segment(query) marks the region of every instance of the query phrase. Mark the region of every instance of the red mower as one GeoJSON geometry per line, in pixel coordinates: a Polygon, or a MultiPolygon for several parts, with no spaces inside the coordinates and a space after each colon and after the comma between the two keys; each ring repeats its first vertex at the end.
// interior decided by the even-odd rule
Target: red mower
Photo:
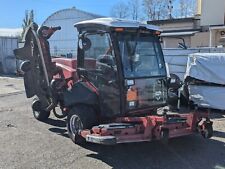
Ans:
{"type": "Polygon", "coordinates": [[[79,144],[87,142],[109,145],[120,143],[137,142],[156,140],[161,140],[166,141],[171,138],[188,135],[199,132],[206,138],[210,138],[213,134],[212,123],[209,118],[209,113],[188,108],[180,108],[180,111],[175,112],[165,108],[170,100],[174,98],[169,97],[173,83],[177,84],[175,77],[175,80],[168,77],[165,63],[159,39],[160,31],[157,27],[133,21],[126,21],[117,19],[104,18],[86,21],[75,24],[75,26],[79,32],[78,39],[77,57],[72,59],[62,58],[51,58],[48,40],[54,32],[61,29],[60,27],[48,27],[44,26],[40,28],[34,23],[27,28],[24,47],[14,51],[18,59],[24,60],[21,68],[24,73],[24,81],[27,98],[35,97],[32,106],[34,117],[41,121],[47,120],[51,111],[59,118],[63,118],[67,117],[67,127],[68,133],[73,142],[79,144]],[[56,107],[60,108],[62,113],[56,112],[56,107]]]}

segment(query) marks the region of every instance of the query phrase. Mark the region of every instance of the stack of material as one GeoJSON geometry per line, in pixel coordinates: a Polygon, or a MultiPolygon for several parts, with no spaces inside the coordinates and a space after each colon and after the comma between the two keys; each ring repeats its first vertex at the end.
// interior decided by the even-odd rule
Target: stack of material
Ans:
{"type": "Polygon", "coordinates": [[[194,102],[194,104],[198,105],[199,107],[210,108],[216,109],[225,110],[225,53],[197,53],[189,55],[187,65],[186,73],[184,78],[186,83],[188,87],[189,95],[189,99],[194,102]]]}

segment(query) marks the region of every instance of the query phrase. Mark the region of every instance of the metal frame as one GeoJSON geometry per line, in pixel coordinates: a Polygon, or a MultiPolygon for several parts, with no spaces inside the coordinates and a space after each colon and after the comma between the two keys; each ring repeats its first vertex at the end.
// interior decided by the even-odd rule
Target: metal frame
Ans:
{"type": "Polygon", "coordinates": [[[205,122],[208,118],[208,112],[193,112],[186,114],[176,114],[160,116],[159,115],[140,117],[121,117],[114,120],[112,125],[120,124],[116,127],[109,127],[102,125],[93,127],[91,130],[84,130],[79,133],[84,138],[89,142],[100,144],[110,145],[122,143],[138,142],[142,142],[156,140],[168,139],[183,136],[190,135],[197,132],[202,133],[204,128],[205,122]],[[167,132],[167,135],[163,135],[163,132],[167,132]],[[205,121],[202,119],[206,119],[205,121]]]}

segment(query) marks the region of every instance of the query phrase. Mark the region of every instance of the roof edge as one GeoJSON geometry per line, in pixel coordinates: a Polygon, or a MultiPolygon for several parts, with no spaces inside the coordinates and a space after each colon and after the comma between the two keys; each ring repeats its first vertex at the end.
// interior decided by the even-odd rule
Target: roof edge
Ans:
{"type": "Polygon", "coordinates": [[[141,27],[145,27],[150,30],[162,31],[158,26],[142,23],[138,21],[115,18],[105,17],[107,18],[100,18],[88,20],[79,22],[73,25],[78,28],[83,26],[84,25],[90,24],[95,25],[100,25],[108,27],[127,27],[134,28],[141,27]]]}
{"type": "Polygon", "coordinates": [[[70,10],[76,10],[76,11],[84,13],[89,15],[93,15],[93,16],[98,18],[101,17],[105,17],[97,14],[96,14],[88,12],[78,9],[74,7],[70,8],[67,8],[59,10],[53,13],[45,19],[43,23],[41,24],[44,25],[47,21],[48,20],[53,16],[58,13],[59,13],[70,10]]]}
{"type": "Polygon", "coordinates": [[[201,19],[197,19],[194,17],[189,17],[187,18],[178,18],[172,19],[158,20],[147,21],[148,24],[157,24],[170,23],[174,23],[187,22],[196,20],[200,20],[201,19]]]}

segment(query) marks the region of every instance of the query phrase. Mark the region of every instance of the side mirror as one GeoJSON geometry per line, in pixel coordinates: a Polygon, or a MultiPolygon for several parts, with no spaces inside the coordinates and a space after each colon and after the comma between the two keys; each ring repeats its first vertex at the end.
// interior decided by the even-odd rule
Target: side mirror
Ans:
{"type": "Polygon", "coordinates": [[[91,40],[89,38],[85,37],[84,38],[83,36],[79,38],[79,48],[85,51],[89,50],[90,49],[92,44],[91,45],[91,40]]]}

